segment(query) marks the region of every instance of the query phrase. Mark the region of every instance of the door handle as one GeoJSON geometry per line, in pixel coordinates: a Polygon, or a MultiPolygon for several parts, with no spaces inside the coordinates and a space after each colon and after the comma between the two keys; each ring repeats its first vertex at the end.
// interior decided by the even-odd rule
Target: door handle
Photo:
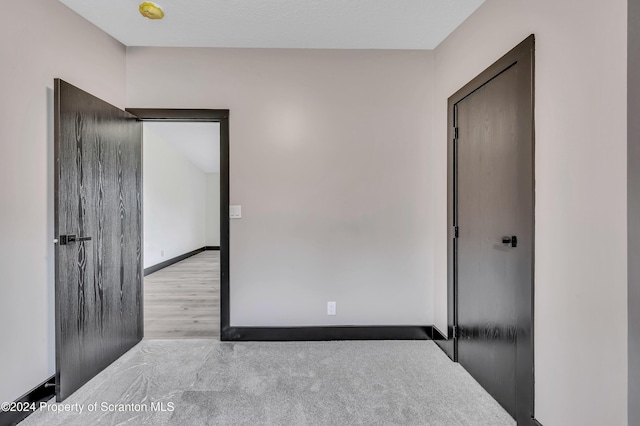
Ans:
{"type": "Polygon", "coordinates": [[[66,245],[77,242],[81,242],[90,241],[92,237],[78,237],[73,234],[69,234],[71,235],[61,235],[59,239],[59,244],[62,245],[66,245]]]}
{"type": "Polygon", "coordinates": [[[502,237],[502,243],[505,244],[510,244],[512,248],[513,247],[517,247],[517,242],[518,244],[517,237],[518,236],[510,236],[512,237],[504,236],[506,237],[502,237]]]}

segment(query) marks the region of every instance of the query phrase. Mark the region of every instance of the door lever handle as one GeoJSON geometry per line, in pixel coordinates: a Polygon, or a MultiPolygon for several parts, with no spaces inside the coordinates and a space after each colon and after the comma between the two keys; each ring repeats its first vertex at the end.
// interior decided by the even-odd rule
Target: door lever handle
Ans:
{"type": "Polygon", "coordinates": [[[517,247],[517,242],[518,244],[517,237],[518,236],[514,236],[508,237],[509,236],[505,236],[503,237],[502,238],[502,243],[505,244],[510,244],[512,248],[513,247],[517,247]]]}
{"type": "Polygon", "coordinates": [[[81,242],[90,241],[92,237],[78,237],[73,234],[69,234],[71,235],[61,235],[59,239],[59,244],[62,245],[66,245],[77,242],[81,242]]]}

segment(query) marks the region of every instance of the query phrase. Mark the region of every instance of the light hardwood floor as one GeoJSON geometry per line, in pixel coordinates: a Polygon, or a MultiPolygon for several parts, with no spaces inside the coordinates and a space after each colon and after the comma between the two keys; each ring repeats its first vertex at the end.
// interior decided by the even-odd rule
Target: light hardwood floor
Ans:
{"type": "Polygon", "coordinates": [[[214,338],[219,339],[220,317],[220,251],[205,251],[196,255],[149,275],[144,278],[144,330],[146,339],[214,338]]]}

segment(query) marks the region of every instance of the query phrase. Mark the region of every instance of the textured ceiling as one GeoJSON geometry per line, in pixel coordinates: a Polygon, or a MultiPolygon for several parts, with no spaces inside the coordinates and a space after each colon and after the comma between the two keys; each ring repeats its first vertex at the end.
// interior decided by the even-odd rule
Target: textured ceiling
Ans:
{"type": "Polygon", "coordinates": [[[142,17],[138,11],[139,0],[59,0],[127,46],[224,47],[249,48],[321,48],[344,49],[433,49],[482,4],[485,0],[187,0],[158,0],[166,15],[165,19],[153,21],[142,17]]]}
{"type": "Polygon", "coordinates": [[[219,127],[219,123],[202,123],[194,122],[190,123],[180,122],[148,121],[144,121],[144,132],[150,131],[163,140],[196,166],[206,173],[220,173],[220,158],[219,154],[220,148],[219,127]]]}

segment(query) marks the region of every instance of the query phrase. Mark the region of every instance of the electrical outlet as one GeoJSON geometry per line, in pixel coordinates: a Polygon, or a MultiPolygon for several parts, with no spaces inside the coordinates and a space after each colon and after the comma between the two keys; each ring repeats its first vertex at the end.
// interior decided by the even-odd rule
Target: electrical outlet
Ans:
{"type": "Polygon", "coordinates": [[[164,257],[164,252],[162,249],[160,253],[161,257],[164,257]]]}
{"type": "Polygon", "coordinates": [[[241,219],[242,217],[242,210],[241,205],[230,205],[229,208],[230,215],[230,219],[241,219]]]}
{"type": "Polygon", "coordinates": [[[337,303],[334,301],[328,301],[327,304],[327,315],[331,316],[335,316],[336,315],[337,303]]]}

